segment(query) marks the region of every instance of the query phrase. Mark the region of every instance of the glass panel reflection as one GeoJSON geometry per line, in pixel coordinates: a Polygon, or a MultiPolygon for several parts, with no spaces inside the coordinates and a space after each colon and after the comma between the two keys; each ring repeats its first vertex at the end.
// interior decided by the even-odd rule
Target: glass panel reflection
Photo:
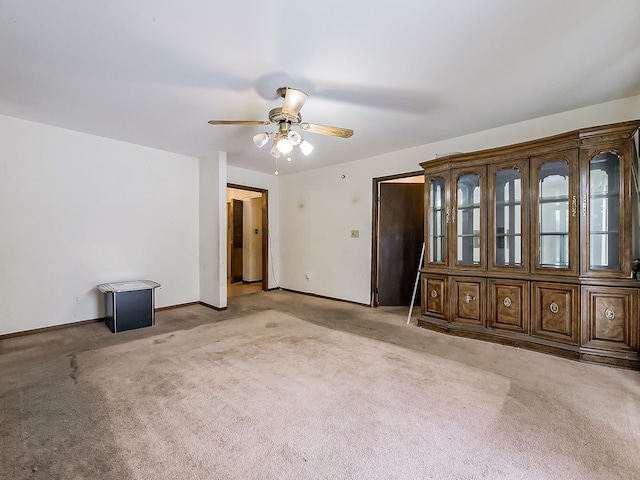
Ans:
{"type": "Polygon", "coordinates": [[[516,266],[522,264],[522,239],[521,216],[521,176],[518,170],[511,168],[501,170],[496,173],[495,224],[495,236],[496,242],[495,265],[509,265],[516,266]]]}
{"type": "Polygon", "coordinates": [[[569,213],[566,202],[553,202],[549,203],[540,203],[540,210],[541,219],[540,226],[540,233],[543,234],[564,233],[568,233],[569,225],[569,213]]]}
{"type": "Polygon", "coordinates": [[[480,185],[480,177],[476,174],[465,174],[458,177],[457,184],[457,264],[476,265],[480,264],[480,202],[481,198],[480,185]]]}
{"type": "Polygon", "coordinates": [[[620,207],[620,157],[613,152],[604,152],[593,157],[590,161],[590,174],[589,179],[590,205],[589,220],[590,230],[589,234],[590,268],[595,269],[611,269],[616,270],[620,269],[619,229],[620,207]]]}
{"type": "Polygon", "coordinates": [[[568,252],[569,252],[569,235],[549,235],[540,234],[540,266],[560,268],[561,267],[567,268],[569,264],[568,252]]]}
{"type": "Polygon", "coordinates": [[[444,245],[445,223],[445,214],[444,210],[445,202],[445,183],[443,178],[437,178],[430,181],[429,188],[429,254],[429,262],[444,262],[444,245]]]}

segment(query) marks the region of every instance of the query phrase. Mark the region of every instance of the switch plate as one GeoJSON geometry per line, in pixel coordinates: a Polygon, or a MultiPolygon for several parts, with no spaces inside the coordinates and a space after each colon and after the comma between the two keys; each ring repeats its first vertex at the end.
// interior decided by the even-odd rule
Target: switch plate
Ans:
{"type": "Polygon", "coordinates": [[[359,238],[359,230],[351,230],[351,238],[359,238]]]}

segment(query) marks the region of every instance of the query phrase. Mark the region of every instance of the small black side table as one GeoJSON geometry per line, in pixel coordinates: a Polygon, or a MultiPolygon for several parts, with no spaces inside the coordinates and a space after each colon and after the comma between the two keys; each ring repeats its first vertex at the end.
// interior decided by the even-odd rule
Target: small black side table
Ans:
{"type": "Polygon", "coordinates": [[[154,289],[160,287],[160,284],[149,280],[134,280],[121,282],[101,284],[97,286],[99,291],[105,293],[105,323],[113,333],[155,325],[154,289]]]}

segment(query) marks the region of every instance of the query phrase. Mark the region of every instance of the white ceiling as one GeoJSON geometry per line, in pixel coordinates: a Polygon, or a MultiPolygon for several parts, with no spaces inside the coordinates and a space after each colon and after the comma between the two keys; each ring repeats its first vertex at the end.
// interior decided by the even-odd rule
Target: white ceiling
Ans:
{"type": "Polygon", "coordinates": [[[272,174],[275,164],[267,149],[256,149],[251,136],[268,128],[257,126],[210,126],[208,119],[266,120],[269,109],[282,105],[275,90],[282,85],[302,89],[310,95],[301,112],[303,121],[354,129],[354,137],[345,139],[308,133],[303,136],[317,147],[309,157],[298,155],[278,168],[284,173],[368,157],[507,124],[640,94],[640,0],[410,0],[354,2],[327,0],[320,2],[176,0],[114,0],[99,2],[83,0],[1,0],[0,5],[0,114],[16,117],[198,157],[226,150],[229,164],[272,174]]]}

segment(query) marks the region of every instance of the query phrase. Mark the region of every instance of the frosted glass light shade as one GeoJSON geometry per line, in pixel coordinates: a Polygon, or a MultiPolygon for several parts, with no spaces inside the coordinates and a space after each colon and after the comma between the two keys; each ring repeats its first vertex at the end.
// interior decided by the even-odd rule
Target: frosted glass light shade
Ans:
{"type": "Polygon", "coordinates": [[[279,158],[281,155],[280,151],[277,148],[275,143],[274,143],[270,151],[270,154],[275,158],[279,158]]]}
{"type": "Polygon", "coordinates": [[[297,116],[300,110],[308,97],[306,93],[300,90],[292,88],[286,88],[283,105],[281,113],[286,115],[297,116]]]}
{"type": "Polygon", "coordinates": [[[285,154],[289,153],[293,150],[293,146],[291,142],[287,139],[289,138],[284,137],[279,139],[276,145],[278,150],[282,153],[286,153],[285,154]]]}
{"type": "Polygon", "coordinates": [[[302,140],[302,139],[301,135],[296,131],[292,130],[288,132],[288,139],[291,144],[295,146],[300,144],[302,140]]]}
{"type": "Polygon", "coordinates": [[[305,156],[309,155],[313,150],[314,148],[310,143],[305,140],[300,143],[300,148],[302,152],[305,156]]]}
{"type": "Polygon", "coordinates": [[[266,144],[270,137],[270,134],[269,134],[265,132],[264,132],[256,134],[253,138],[254,144],[259,148],[263,147],[266,144]]]}

